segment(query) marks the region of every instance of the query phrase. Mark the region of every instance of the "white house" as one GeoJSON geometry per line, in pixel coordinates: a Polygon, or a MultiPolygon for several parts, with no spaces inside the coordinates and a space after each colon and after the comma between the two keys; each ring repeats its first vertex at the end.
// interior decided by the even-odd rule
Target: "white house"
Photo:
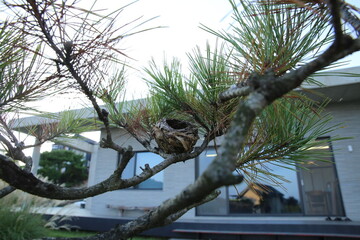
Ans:
{"type": "MultiPolygon", "coordinates": [[[[333,123],[342,123],[343,127],[323,137],[329,139],[328,144],[321,146],[333,154],[330,159],[333,163],[325,162],[314,164],[309,163],[305,166],[311,171],[305,171],[299,168],[295,171],[283,169],[272,169],[279,172],[292,182],[284,184],[285,189],[268,186],[263,182],[254,183],[254,187],[250,189],[244,184],[234,187],[224,187],[220,196],[213,201],[189,211],[177,222],[161,230],[152,230],[149,234],[165,236],[190,237],[221,239],[238,239],[242,236],[246,239],[274,239],[280,235],[284,239],[299,239],[295,237],[322,239],[326,237],[335,239],[360,238],[360,78],[360,67],[339,70],[338,72],[355,73],[359,76],[350,78],[338,75],[317,78],[317,80],[323,82],[326,86],[315,89],[333,99],[326,109],[334,116],[333,123]],[[332,142],[331,138],[335,135],[352,138],[345,140],[332,142]]],[[[214,148],[210,147],[197,158],[175,164],[135,187],[128,189],[110,192],[88,199],[86,207],[96,219],[83,228],[102,230],[137,216],[160,204],[165,200],[172,197],[194,181],[214,157],[216,153],[214,148]]],[[[123,173],[123,178],[131,177],[140,172],[140,167],[147,163],[153,165],[162,159],[158,156],[145,151],[143,147],[122,129],[113,129],[113,140],[124,146],[132,145],[136,153],[123,173]]],[[[120,157],[114,150],[98,148],[91,161],[89,181],[90,185],[100,182],[112,174],[118,164],[120,157]]],[[[102,130],[101,136],[105,135],[102,130]]]]}

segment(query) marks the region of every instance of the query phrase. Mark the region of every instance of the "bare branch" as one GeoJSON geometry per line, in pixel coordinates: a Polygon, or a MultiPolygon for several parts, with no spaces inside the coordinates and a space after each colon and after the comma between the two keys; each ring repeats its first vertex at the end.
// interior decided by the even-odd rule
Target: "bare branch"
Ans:
{"type": "Polygon", "coordinates": [[[0,117],[0,123],[3,128],[8,136],[10,137],[12,142],[14,142],[15,146],[18,146],[19,145],[19,141],[18,140],[11,129],[9,127],[5,120],[1,115],[0,117]]]}
{"type": "Polygon", "coordinates": [[[222,103],[234,98],[239,97],[247,96],[251,91],[252,90],[249,86],[241,87],[234,86],[219,95],[219,103],[222,103]]]}
{"type": "MultiPolygon", "coordinates": [[[[219,166],[215,169],[209,169],[192,184],[185,189],[179,194],[173,198],[166,201],[156,208],[148,213],[126,224],[117,227],[109,232],[100,235],[102,239],[108,239],[110,240],[115,239],[125,239],[147,229],[168,223],[169,220],[179,214],[185,209],[189,208],[195,204],[199,204],[205,200],[206,196],[211,195],[219,186],[237,184],[243,180],[242,176],[229,175],[223,176],[219,176],[225,172],[221,170],[218,167],[223,168],[219,166]],[[213,170],[220,170],[217,176],[220,177],[215,180],[210,177],[213,177],[206,174],[213,170]]],[[[97,239],[95,236],[93,239],[97,239]]]]}
{"type": "Polygon", "coordinates": [[[193,204],[183,209],[178,212],[171,215],[164,220],[163,224],[159,225],[160,226],[170,224],[177,220],[187,212],[191,209],[211,201],[218,197],[219,196],[221,192],[218,190],[217,190],[212,193],[199,202],[193,204]]]}
{"type": "Polygon", "coordinates": [[[16,190],[17,189],[11,186],[6,186],[8,187],[4,187],[3,189],[0,189],[0,199],[6,196],[16,190]]]}
{"type": "MultiPolygon", "coordinates": [[[[22,23],[31,30],[22,30],[34,37],[37,41],[44,42],[55,52],[58,59],[54,59],[57,71],[64,71],[76,81],[78,87],[90,101],[98,116],[99,120],[103,122],[107,135],[106,140],[106,144],[118,151],[121,147],[116,145],[112,140],[107,111],[100,108],[96,98],[97,90],[97,83],[104,80],[109,63],[118,62],[116,54],[125,55],[114,46],[125,36],[118,34],[121,28],[115,28],[114,19],[110,15],[102,16],[98,14],[94,14],[98,19],[93,21],[88,17],[93,12],[80,9],[73,5],[61,4],[56,3],[50,4],[45,2],[39,3],[33,0],[26,0],[24,4],[18,5],[6,2],[11,9],[20,8],[33,18],[33,20],[28,16],[24,18],[22,23]],[[78,26],[74,23],[67,23],[70,28],[79,28],[75,32],[74,39],[67,35],[65,30],[66,16],[70,16],[79,20],[78,26]],[[98,27],[99,21],[96,20],[102,20],[109,23],[105,26],[98,27]]],[[[118,16],[121,11],[121,9],[111,14],[118,16]]]]}
{"type": "MultiPolygon", "coordinates": [[[[4,187],[4,188],[0,190],[0,199],[11,193],[16,190],[16,188],[12,186],[8,186],[4,187]]],[[[26,164],[24,168],[24,171],[29,172],[31,172],[32,165],[32,161],[29,157],[26,162],[26,164]]]]}
{"type": "MultiPolygon", "coordinates": [[[[151,168],[147,169],[140,174],[129,179],[121,179],[119,175],[120,175],[126,165],[122,165],[117,168],[112,175],[105,180],[99,183],[89,187],[79,188],[66,188],[53,184],[44,182],[37,178],[31,173],[20,168],[7,157],[3,155],[0,155],[0,178],[2,179],[12,186],[16,188],[35,195],[52,199],[66,200],[81,199],[98,195],[110,191],[128,188],[137,185],[173,164],[179,162],[191,159],[197,156],[206,148],[208,141],[204,141],[201,147],[190,153],[168,155],[164,161],[151,168]]],[[[129,152],[125,152],[126,159],[130,159],[133,153],[130,148],[129,152]]]]}
{"type": "MultiPolygon", "coordinates": [[[[25,162],[25,166],[23,170],[26,172],[31,172],[32,164],[32,159],[28,157],[25,157],[25,155],[22,155],[22,153],[21,149],[19,154],[26,158],[24,159],[19,159],[20,161],[25,162]]],[[[7,186],[2,189],[0,189],[0,199],[6,196],[16,190],[16,188],[12,186],[7,186]]],[[[11,147],[9,148],[12,150],[9,150],[13,152],[17,150],[15,150],[11,147]]],[[[2,135],[1,137],[2,141],[1,139],[0,141],[3,142],[2,135]]],[[[17,155],[19,155],[18,153],[17,155]]]]}
{"type": "Polygon", "coordinates": [[[341,38],[341,42],[338,44],[335,43],[328,48],[327,50],[316,59],[308,63],[301,67],[273,80],[262,86],[262,89],[273,89],[264,94],[268,99],[274,99],[278,98],[282,96],[286,93],[295,88],[300,86],[303,81],[312,74],[322,69],[332,63],[342,58],[355,52],[360,50],[360,39],[353,39],[349,36],[345,35],[341,38]]]}
{"type": "Polygon", "coordinates": [[[328,0],[328,6],[329,6],[332,18],[332,23],[334,30],[335,39],[335,43],[340,42],[343,36],[342,24],[341,23],[340,4],[338,0],[328,0]]]}
{"type": "Polygon", "coordinates": [[[128,149],[121,153],[121,160],[119,164],[117,169],[116,169],[114,173],[118,174],[118,175],[120,179],[121,175],[129,162],[134,155],[135,154],[132,150],[132,148],[133,147],[129,146],[128,149]]]}

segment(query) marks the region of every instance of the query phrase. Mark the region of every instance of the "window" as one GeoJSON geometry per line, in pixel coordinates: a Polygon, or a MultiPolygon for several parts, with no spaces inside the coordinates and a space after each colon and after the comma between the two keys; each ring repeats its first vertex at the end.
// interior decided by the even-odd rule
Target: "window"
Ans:
{"type": "MultiPolygon", "coordinates": [[[[159,163],[163,160],[163,158],[156,154],[149,152],[137,152],[134,156],[129,162],[124,171],[122,175],[122,178],[127,179],[139,174],[142,172],[142,168],[144,168],[145,164],[149,164],[150,167],[152,167],[159,163]]],[[[134,187],[136,189],[150,189],[155,190],[164,188],[163,187],[163,172],[160,172],[145,181],[134,187]]],[[[119,157],[119,162],[120,160],[120,155],[119,157]]]]}
{"type": "Polygon", "coordinates": [[[52,150],[58,150],[65,149],[65,146],[57,144],[53,144],[52,146],[52,150]]]}
{"type": "MultiPolygon", "coordinates": [[[[196,209],[198,215],[226,215],[227,213],[227,195],[226,193],[227,191],[225,187],[221,187],[223,188],[220,188],[221,194],[215,199],[205,204],[201,205],[198,207],[196,209]]],[[[216,155],[216,153],[215,149],[211,148],[209,148],[201,153],[198,158],[197,165],[198,173],[197,171],[197,176],[198,176],[203,172],[204,172],[216,155]]]]}
{"type": "Polygon", "coordinates": [[[249,184],[243,183],[228,188],[229,206],[229,214],[240,214],[244,213],[253,214],[297,214],[301,213],[299,189],[296,178],[296,173],[295,169],[287,169],[269,164],[264,164],[268,170],[275,172],[279,175],[284,176],[289,182],[283,182],[281,187],[270,183],[260,181],[249,184]]]}
{"type": "MultiPolygon", "coordinates": [[[[242,183],[235,186],[224,187],[220,189],[222,193],[218,198],[201,206],[197,207],[197,215],[233,215],[246,214],[279,215],[283,214],[288,215],[306,215],[329,216],[343,216],[344,213],[339,186],[333,161],[332,154],[327,157],[324,157],[325,162],[317,161],[316,163],[308,161],[306,165],[294,167],[293,169],[279,167],[270,164],[265,166],[269,169],[277,174],[282,176],[290,182],[282,182],[282,187],[267,183],[260,180],[250,184],[242,183]],[[304,167],[309,169],[305,171],[304,167]]],[[[197,175],[202,173],[216,155],[215,149],[208,149],[198,156],[197,163],[197,175]]],[[[330,143],[319,147],[319,148],[331,151],[330,143]]],[[[314,152],[318,149],[312,149],[314,152]]]]}
{"type": "MultiPolygon", "coordinates": [[[[304,170],[303,168],[299,168],[299,177],[301,188],[301,192],[304,203],[304,214],[309,215],[343,216],[344,212],[343,208],[338,180],[336,173],[332,155],[323,157],[325,161],[319,161],[315,162],[309,161],[302,166],[307,168],[309,170],[304,170]]],[[[311,150],[314,151],[327,150],[331,152],[331,148],[330,145],[322,145],[311,150]]]]}

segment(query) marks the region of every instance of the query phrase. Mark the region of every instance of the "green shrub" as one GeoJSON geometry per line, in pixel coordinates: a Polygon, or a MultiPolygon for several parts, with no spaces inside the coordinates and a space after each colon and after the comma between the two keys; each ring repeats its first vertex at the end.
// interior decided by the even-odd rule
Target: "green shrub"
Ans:
{"type": "MultiPolygon", "coordinates": [[[[47,236],[48,232],[47,226],[52,227],[56,226],[54,221],[57,220],[55,214],[54,220],[50,219],[46,222],[42,217],[42,212],[47,209],[55,206],[62,202],[38,197],[18,190],[17,190],[12,193],[0,199],[0,240],[24,240],[40,238],[47,236]]],[[[0,189],[7,185],[0,180],[0,189]]]]}
{"type": "Polygon", "coordinates": [[[9,205],[10,202],[5,201],[1,199],[0,202],[0,239],[13,240],[18,240],[33,239],[45,236],[47,230],[44,226],[45,222],[41,217],[43,216],[32,213],[30,207],[25,203],[23,207],[14,207],[13,205],[9,205]]]}
{"type": "Polygon", "coordinates": [[[41,154],[40,159],[38,174],[49,179],[52,182],[56,184],[65,184],[66,187],[71,187],[80,185],[86,180],[88,176],[86,164],[83,156],[74,152],[66,150],[56,150],[49,152],[45,152],[41,154]]]}

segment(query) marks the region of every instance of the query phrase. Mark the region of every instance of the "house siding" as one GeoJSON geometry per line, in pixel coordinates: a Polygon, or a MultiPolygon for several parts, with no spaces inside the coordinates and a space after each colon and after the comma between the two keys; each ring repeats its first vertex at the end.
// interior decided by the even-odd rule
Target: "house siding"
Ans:
{"type": "Polygon", "coordinates": [[[339,179],[340,187],[343,199],[344,206],[346,214],[350,219],[360,221],[360,145],[360,101],[355,102],[350,102],[331,104],[327,109],[333,116],[332,124],[340,124],[344,126],[335,131],[331,134],[332,136],[347,137],[352,138],[344,140],[332,142],[336,167],[339,179]],[[349,147],[353,149],[349,152],[349,147]]]}

